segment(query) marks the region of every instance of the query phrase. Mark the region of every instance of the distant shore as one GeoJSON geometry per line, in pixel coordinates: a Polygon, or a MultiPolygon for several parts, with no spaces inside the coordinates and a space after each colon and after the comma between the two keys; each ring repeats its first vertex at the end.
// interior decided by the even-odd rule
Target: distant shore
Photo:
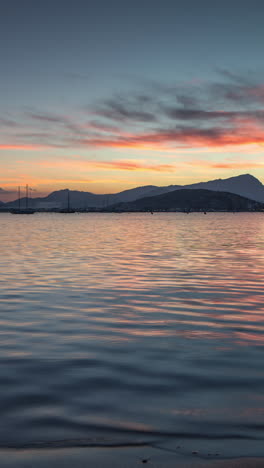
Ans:
{"type": "MultiPolygon", "coordinates": [[[[137,210],[126,210],[104,209],[74,209],[68,212],[71,214],[76,213],[111,213],[115,214],[124,213],[146,213],[150,214],[159,213],[182,213],[186,214],[195,213],[246,213],[250,212],[251,213],[264,213],[264,209],[225,210],[218,210],[204,209],[200,210],[190,209],[176,210],[178,209],[172,210],[174,209],[166,210],[150,210],[146,209],[146,210],[141,209],[137,210]]],[[[47,213],[64,214],[68,214],[67,210],[45,209],[36,209],[34,213],[47,213]]],[[[13,211],[10,209],[0,208],[0,213],[10,213],[13,211]]]]}
{"type": "Polygon", "coordinates": [[[79,448],[45,449],[39,449],[17,450],[7,449],[0,451],[0,462],[2,468],[33,468],[31,467],[46,468],[52,467],[61,468],[82,468],[86,467],[97,468],[137,468],[145,466],[151,468],[256,468],[260,468],[264,466],[264,458],[211,458],[200,458],[199,453],[186,456],[181,456],[177,454],[163,451],[147,446],[141,447],[101,447],[79,448]]]}

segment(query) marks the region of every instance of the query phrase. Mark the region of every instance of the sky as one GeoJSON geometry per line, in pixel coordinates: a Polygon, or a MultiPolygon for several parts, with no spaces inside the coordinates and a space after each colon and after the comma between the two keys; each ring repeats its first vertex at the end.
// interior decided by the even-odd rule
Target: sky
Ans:
{"type": "Polygon", "coordinates": [[[28,0],[11,0],[0,5],[0,60],[1,65],[0,96],[0,200],[5,201],[16,197],[17,187],[29,184],[34,196],[43,196],[53,191],[65,188],[101,193],[114,193],[137,186],[153,185],[187,184],[250,173],[264,183],[264,64],[263,55],[264,33],[264,1],[243,2],[235,0],[217,2],[200,0],[170,1],[147,0],[121,1],[58,0],[39,2],[28,0]]]}

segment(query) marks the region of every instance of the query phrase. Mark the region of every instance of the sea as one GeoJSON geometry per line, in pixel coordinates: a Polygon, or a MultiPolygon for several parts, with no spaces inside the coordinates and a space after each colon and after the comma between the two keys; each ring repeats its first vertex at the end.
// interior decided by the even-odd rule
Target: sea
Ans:
{"type": "Polygon", "coordinates": [[[121,213],[36,213],[32,215],[16,215],[0,212],[1,275],[0,285],[0,448],[44,448],[148,445],[169,451],[195,453],[211,456],[264,455],[264,213],[121,213]]]}

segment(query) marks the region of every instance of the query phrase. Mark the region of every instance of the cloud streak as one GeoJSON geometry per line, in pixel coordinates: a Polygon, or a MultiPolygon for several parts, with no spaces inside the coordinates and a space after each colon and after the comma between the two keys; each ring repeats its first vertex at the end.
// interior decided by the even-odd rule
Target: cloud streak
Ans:
{"type": "Polygon", "coordinates": [[[131,160],[126,159],[120,160],[104,161],[106,160],[82,159],[77,157],[74,159],[68,158],[70,159],[62,158],[64,159],[44,160],[37,162],[42,168],[51,169],[62,169],[71,171],[74,170],[87,170],[96,169],[111,170],[134,171],[166,172],[173,172],[176,170],[176,166],[172,164],[150,164],[145,161],[131,160]]]}
{"type": "Polygon", "coordinates": [[[125,99],[121,97],[117,97],[114,99],[108,100],[100,107],[95,111],[97,115],[114,121],[121,122],[144,122],[142,123],[152,122],[150,123],[156,122],[157,118],[154,113],[147,109],[146,104],[146,100],[141,98],[135,97],[133,98],[132,102],[125,99]]]}
{"type": "Polygon", "coordinates": [[[174,172],[176,168],[175,169],[175,165],[163,164],[149,164],[136,161],[125,160],[119,160],[115,161],[92,161],[87,164],[91,167],[103,169],[125,170],[126,171],[144,171],[165,172],[174,172]]]}
{"type": "Polygon", "coordinates": [[[12,124],[9,129],[9,143],[0,143],[0,150],[32,150],[50,147],[75,149],[80,148],[114,148],[120,150],[128,149],[153,151],[207,148],[227,150],[238,147],[253,145],[264,146],[264,84],[245,79],[227,71],[221,71],[221,80],[210,83],[185,84],[166,87],[161,84],[141,94],[133,94],[109,98],[75,116],[68,116],[42,112],[26,112],[30,130],[12,133],[12,124]]]}
{"type": "Polygon", "coordinates": [[[254,122],[240,122],[240,125],[234,122],[232,128],[228,128],[219,126],[211,126],[206,128],[186,127],[181,126],[169,129],[159,129],[150,133],[145,133],[138,135],[125,137],[107,138],[85,139],[79,140],[78,144],[86,146],[139,149],[160,150],[165,147],[175,148],[179,149],[183,147],[194,148],[206,147],[207,148],[223,148],[232,146],[251,145],[257,144],[264,145],[264,130],[254,125],[254,122]]]}
{"type": "Polygon", "coordinates": [[[0,150],[9,150],[14,151],[12,150],[18,151],[16,150],[29,151],[45,149],[46,147],[46,146],[35,144],[1,144],[0,142],[0,150]]]}
{"type": "Polygon", "coordinates": [[[264,162],[248,160],[234,161],[225,160],[221,162],[217,161],[199,160],[195,159],[197,160],[192,160],[184,163],[186,164],[186,165],[208,169],[231,169],[246,170],[250,168],[264,168],[264,162]]]}

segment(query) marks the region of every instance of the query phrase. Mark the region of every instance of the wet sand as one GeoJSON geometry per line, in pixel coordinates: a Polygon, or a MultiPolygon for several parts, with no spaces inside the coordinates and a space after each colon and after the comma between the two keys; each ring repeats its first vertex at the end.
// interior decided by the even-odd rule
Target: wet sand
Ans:
{"type": "Polygon", "coordinates": [[[114,447],[108,448],[102,447],[98,447],[62,449],[21,449],[17,450],[11,449],[5,449],[0,452],[0,462],[1,468],[50,468],[54,467],[59,468],[84,468],[88,467],[97,468],[134,468],[146,466],[151,468],[255,468],[264,467],[264,458],[227,458],[223,459],[211,456],[205,458],[196,453],[184,456],[174,453],[165,452],[161,450],[147,446],[140,447],[114,447]]]}

